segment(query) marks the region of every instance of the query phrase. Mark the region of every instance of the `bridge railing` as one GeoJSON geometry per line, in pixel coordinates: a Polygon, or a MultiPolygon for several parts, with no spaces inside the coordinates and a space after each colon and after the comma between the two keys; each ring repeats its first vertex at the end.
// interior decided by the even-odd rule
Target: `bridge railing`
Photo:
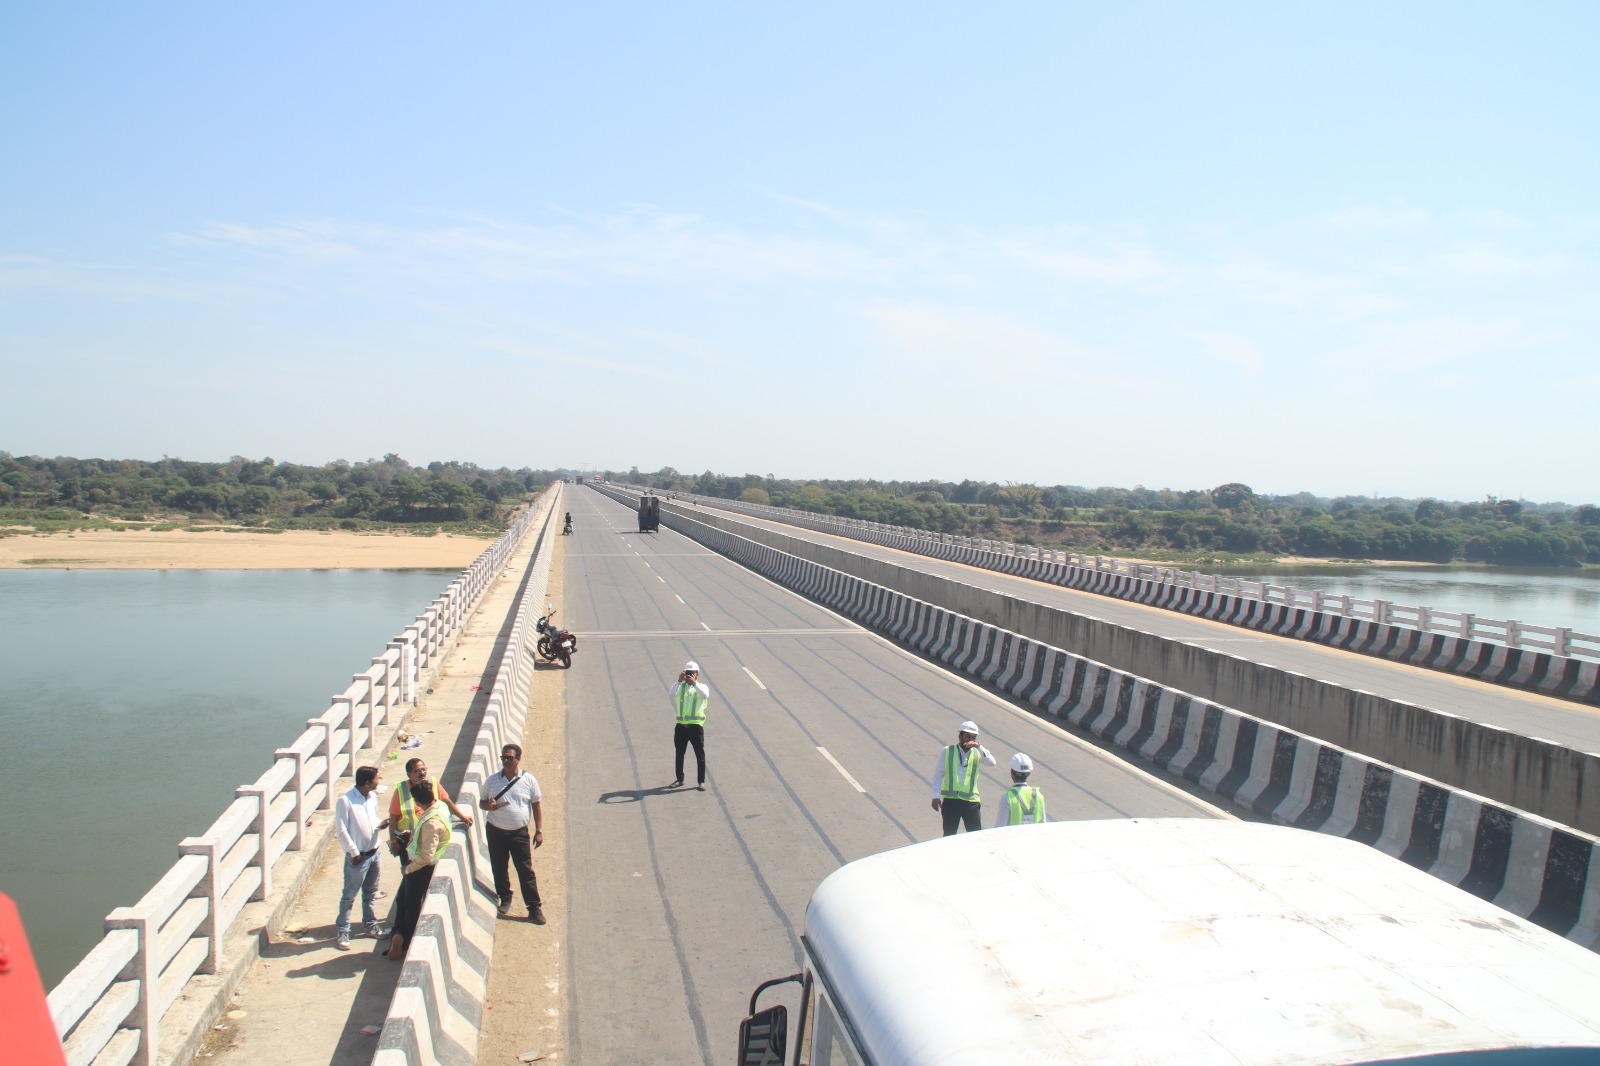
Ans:
{"type": "MultiPolygon", "coordinates": [[[[863,531],[877,534],[871,538],[893,546],[901,539],[907,549],[929,554],[925,549],[933,544],[959,546],[971,550],[1076,567],[1111,576],[1132,578],[1336,615],[1355,620],[1402,627],[1568,657],[1600,660],[1600,635],[1576,632],[1569,627],[1540,626],[1516,620],[1484,618],[1469,612],[1451,612],[1425,606],[1407,606],[1380,599],[1366,599],[1101,556],[1062,551],[985,538],[972,538],[880,523],[673,491],[676,498],[858,538],[863,531]]],[[[626,486],[635,491],[655,491],[636,486],[626,486]]]]}
{"type": "Polygon", "coordinates": [[[340,693],[288,747],[275,750],[273,764],[252,783],[236,788],[236,798],[203,834],[180,841],[178,860],[134,906],[115,909],[105,920],[106,935],[48,995],[48,1004],[70,1066],[153,1066],[163,1043],[163,1020],[193,977],[224,972],[224,936],[250,902],[267,900],[274,890],[274,872],[286,854],[317,847],[306,830],[314,811],[331,809],[341,780],[353,776],[358,752],[380,745],[379,727],[399,727],[398,713],[414,700],[419,673],[440,658],[442,648],[470,614],[520,540],[556,493],[553,486],[515,520],[509,528],[340,693]]]}

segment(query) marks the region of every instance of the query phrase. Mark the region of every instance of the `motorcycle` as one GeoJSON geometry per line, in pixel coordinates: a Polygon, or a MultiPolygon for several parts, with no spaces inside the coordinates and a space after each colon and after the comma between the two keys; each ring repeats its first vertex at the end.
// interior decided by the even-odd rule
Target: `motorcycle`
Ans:
{"type": "Polygon", "coordinates": [[[575,650],[578,638],[575,634],[554,624],[552,620],[555,610],[553,603],[547,603],[547,611],[536,623],[536,631],[540,634],[536,646],[537,653],[544,660],[548,662],[559,660],[566,669],[571,667],[572,654],[575,650]]]}
{"type": "Polygon", "coordinates": [[[569,516],[565,521],[562,533],[564,535],[570,535],[572,532],[572,523],[569,516]]]}

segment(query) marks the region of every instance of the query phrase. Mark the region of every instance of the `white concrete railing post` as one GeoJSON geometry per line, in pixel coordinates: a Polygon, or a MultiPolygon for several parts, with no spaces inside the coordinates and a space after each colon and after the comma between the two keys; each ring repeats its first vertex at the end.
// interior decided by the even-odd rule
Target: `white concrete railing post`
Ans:
{"type": "Polygon", "coordinates": [[[1521,633],[1522,627],[1521,623],[1516,620],[1508,619],[1505,623],[1505,637],[1507,646],[1514,648],[1519,647],[1521,639],[1521,633]]]}
{"type": "MultiPolygon", "coordinates": [[[[235,791],[236,797],[254,799],[255,809],[252,815],[250,832],[258,838],[258,852],[248,865],[260,867],[261,875],[259,884],[249,898],[253,901],[265,900],[271,893],[273,865],[270,853],[271,837],[268,825],[270,802],[265,788],[251,785],[238,787],[235,791]]],[[[331,796],[332,782],[330,773],[329,792],[331,796]]]]}
{"type": "Polygon", "coordinates": [[[391,702],[390,681],[391,677],[389,664],[386,657],[379,656],[371,658],[371,665],[382,672],[382,683],[375,681],[372,697],[374,720],[374,725],[387,725],[391,702]]]}
{"type": "Polygon", "coordinates": [[[341,751],[346,757],[346,765],[353,775],[357,751],[370,746],[369,742],[358,743],[358,730],[354,702],[348,695],[332,696],[330,702],[332,708],[342,708],[347,736],[341,751]]]}
{"type": "Polygon", "coordinates": [[[1567,627],[1557,627],[1552,635],[1553,652],[1556,656],[1565,657],[1570,653],[1571,628],[1567,627]]]}
{"type": "Polygon", "coordinates": [[[307,808],[306,757],[300,751],[290,748],[282,748],[275,751],[276,759],[293,759],[294,769],[290,781],[293,792],[293,804],[291,816],[294,820],[294,833],[288,849],[298,851],[303,849],[306,823],[311,813],[307,808]]]}
{"type": "Polygon", "coordinates": [[[160,1037],[159,1022],[161,1013],[158,1009],[159,989],[159,970],[155,961],[156,923],[150,913],[137,907],[121,907],[112,911],[105,919],[106,932],[126,929],[136,933],[138,947],[133,958],[121,971],[119,979],[137,982],[138,997],[126,1027],[139,1029],[141,1038],[130,1062],[132,1066],[155,1066],[160,1037]]]}
{"type": "Polygon", "coordinates": [[[307,730],[320,730],[322,735],[313,750],[322,752],[325,767],[326,787],[322,798],[316,809],[331,809],[335,800],[334,787],[337,776],[335,772],[331,725],[322,718],[306,720],[307,730]]]}
{"type": "Polygon", "coordinates": [[[180,856],[196,855],[205,859],[205,872],[199,883],[190,893],[190,898],[200,897],[205,899],[207,904],[206,914],[195,931],[196,935],[207,938],[207,950],[197,969],[199,973],[215,974],[220,971],[223,960],[222,948],[223,930],[217,925],[223,893],[219,889],[218,873],[223,856],[218,841],[212,838],[190,837],[180,841],[178,848],[180,856]]]}

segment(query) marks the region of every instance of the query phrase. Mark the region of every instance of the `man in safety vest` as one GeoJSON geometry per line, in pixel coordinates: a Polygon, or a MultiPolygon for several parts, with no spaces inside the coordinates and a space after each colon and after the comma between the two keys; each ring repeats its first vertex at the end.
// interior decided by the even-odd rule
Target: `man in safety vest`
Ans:
{"type": "Polygon", "coordinates": [[[409,786],[409,794],[419,811],[415,834],[407,849],[408,859],[397,899],[390,949],[385,956],[393,960],[403,959],[409,941],[415,930],[436,863],[450,843],[453,835],[450,821],[441,803],[437,801],[434,784],[425,780],[409,786]]]}
{"type": "Polygon", "coordinates": [[[968,832],[981,829],[981,805],[979,793],[980,760],[987,765],[995,765],[996,761],[992,753],[978,742],[979,729],[975,723],[966,720],[959,728],[957,743],[943,749],[932,780],[932,809],[943,814],[943,836],[954,835],[963,824],[968,832]]]}
{"type": "Polygon", "coordinates": [[[1013,786],[1008,789],[1000,806],[995,827],[1042,823],[1046,821],[1046,811],[1045,800],[1040,789],[1027,783],[1033,767],[1030,757],[1024,753],[1018,752],[1011,758],[1010,769],[1013,786]]]}
{"type": "Polygon", "coordinates": [[[699,668],[697,662],[689,661],[685,665],[676,682],[669,690],[676,716],[674,734],[675,758],[675,780],[672,787],[684,786],[684,764],[686,747],[693,745],[697,766],[697,790],[705,789],[706,768],[704,746],[704,725],[709,698],[709,690],[699,679],[699,668]]]}

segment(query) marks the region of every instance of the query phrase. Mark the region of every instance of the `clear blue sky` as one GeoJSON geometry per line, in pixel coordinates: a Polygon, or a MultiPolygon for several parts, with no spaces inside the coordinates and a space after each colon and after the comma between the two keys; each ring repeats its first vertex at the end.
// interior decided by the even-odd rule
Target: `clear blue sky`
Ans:
{"type": "Polygon", "coordinates": [[[1242,480],[1258,490],[1600,502],[1600,3],[810,4],[8,4],[0,14],[0,371],[0,448],[17,454],[224,459],[233,454],[307,462],[385,454],[517,466],[663,467],[798,477],[949,478],[1188,488],[1242,480]]]}

